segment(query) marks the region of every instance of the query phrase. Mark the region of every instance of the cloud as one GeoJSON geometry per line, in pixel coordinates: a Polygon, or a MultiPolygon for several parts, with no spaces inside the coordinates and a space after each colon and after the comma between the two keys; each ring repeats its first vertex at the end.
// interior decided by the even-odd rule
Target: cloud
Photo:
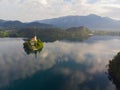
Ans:
{"type": "Polygon", "coordinates": [[[47,5],[48,4],[46,0],[41,0],[37,1],[44,5],[47,5]]]}
{"type": "Polygon", "coordinates": [[[35,2],[40,4],[47,5],[47,1],[45,0],[19,0],[19,3],[23,4],[24,3],[34,3],[35,2]]]}
{"type": "Polygon", "coordinates": [[[104,13],[104,15],[107,15],[105,16],[110,15],[111,15],[111,17],[117,20],[120,20],[120,14],[119,16],[120,12],[119,14],[120,8],[117,8],[120,6],[116,7],[115,6],[111,7],[113,6],[109,7],[105,6],[103,7],[106,8],[107,12],[104,13]]]}
{"type": "MultiPolygon", "coordinates": [[[[87,15],[93,13],[93,14],[97,14],[102,16],[106,16],[114,18],[117,16],[113,15],[113,11],[112,7],[117,9],[120,10],[120,8],[119,4],[120,4],[119,0],[58,0],[60,1],[54,0],[10,0],[12,1],[5,0],[1,0],[0,5],[0,18],[7,19],[18,19],[24,21],[29,21],[33,20],[38,19],[52,18],[57,17],[69,15],[87,15]],[[110,10],[107,9],[109,8],[110,10]],[[4,4],[4,8],[3,6],[4,4]],[[106,7],[108,8],[105,8],[106,7]]],[[[116,13],[119,15],[120,16],[120,13],[116,13]]],[[[120,17],[118,17],[116,18],[120,19],[120,17]]]]}

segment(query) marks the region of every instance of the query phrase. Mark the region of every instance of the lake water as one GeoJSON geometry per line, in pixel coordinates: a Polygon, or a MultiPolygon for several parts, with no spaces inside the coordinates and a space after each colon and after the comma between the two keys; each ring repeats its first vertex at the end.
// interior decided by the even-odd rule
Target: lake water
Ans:
{"type": "Polygon", "coordinates": [[[102,36],[94,36],[82,42],[74,42],[60,41],[50,42],[44,43],[44,47],[41,52],[36,53],[36,54],[32,53],[28,55],[26,53],[24,50],[23,45],[24,41],[20,38],[1,38],[0,41],[0,90],[116,90],[116,85],[112,83],[113,82],[109,80],[108,75],[108,68],[109,60],[113,59],[113,58],[120,50],[120,37],[102,36]]]}

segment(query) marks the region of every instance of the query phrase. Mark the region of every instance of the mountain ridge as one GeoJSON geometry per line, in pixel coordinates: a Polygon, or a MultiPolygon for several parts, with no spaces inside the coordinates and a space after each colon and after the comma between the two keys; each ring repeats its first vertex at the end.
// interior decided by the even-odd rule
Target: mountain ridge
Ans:
{"type": "Polygon", "coordinates": [[[83,16],[77,16],[79,15],[75,16],[65,16],[57,18],[47,19],[41,20],[37,20],[37,22],[49,24],[56,26],[60,28],[67,28],[74,27],[85,26],[93,30],[111,30],[115,29],[116,30],[120,30],[120,20],[115,20],[108,17],[103,17],[93,14],[89,14],[91,15],[83,16]]]}
{"type": "Polygon", "coordinates": [[[53,25],[47,24],[36,22],[32,22],[24,23],[20,21],[17,20],[13,21],[7,20],[9,21],[0,19],[0,29],[11,30],[11,29],[15,29],[28,28],[44,28],[55,27],[53,25]]]}

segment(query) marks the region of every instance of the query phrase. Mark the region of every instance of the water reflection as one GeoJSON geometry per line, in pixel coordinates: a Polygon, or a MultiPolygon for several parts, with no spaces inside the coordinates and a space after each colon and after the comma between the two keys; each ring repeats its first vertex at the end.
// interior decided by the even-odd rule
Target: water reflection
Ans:
{"type": "Polygon", "coordinates": [[[41,52],[40,54],[39,52],[37,58],[33,57],[35,56],[31,54],[27,56],[23,49],[23,42],[20,38],[20,40],[13,39],[13,40],[8,39],[10,40],[4,40],[1,42],[0,49],[0,60],[0,90],[39,90],[37,89],[46,90],[97,90],[115,90],[115,89],[114,85],[110,82],[106,74],[105,73],[107,70],[106,65],[109,61],[114,55],[116,53],[119,51],[120,45],[119,46],[120,40],[118,39],[113,39],[105,41],[103,40],[91,43],[83,42],[82,43],[76,42],[66,42],[58,41],[51,43],[44,43],[44,47],[41,52]]]}
{"type": "Polygon", "coordinates": [[[109,63],[109,67],[108,71],[109,75],[109,79],[116,85],[117,90],[120,90],[120,51],[109,63]]]}

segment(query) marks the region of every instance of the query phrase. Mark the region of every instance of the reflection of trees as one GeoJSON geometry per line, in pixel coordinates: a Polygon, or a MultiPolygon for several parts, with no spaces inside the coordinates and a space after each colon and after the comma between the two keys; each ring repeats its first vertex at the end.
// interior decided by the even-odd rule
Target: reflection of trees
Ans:
{"type": "Polygon", "coordinates": [[[39,40],[36,42],[34,42],[34,45],[31,45],[31,41],[29,40],[27,41],[24,43],[23,42],[23,47],[25,51],[28,55],[31,54],[37,54],[37,52],[41,52],[41,51],[43,47],[43,42],[39,40]]]}
{"type": "Polygon", "coordinates": [[[120,51],[109,63],[109,67],[108,71],[109,75],[109,79],[115,84],[117,89],[119,90],[120,88],[120,51]]]}

